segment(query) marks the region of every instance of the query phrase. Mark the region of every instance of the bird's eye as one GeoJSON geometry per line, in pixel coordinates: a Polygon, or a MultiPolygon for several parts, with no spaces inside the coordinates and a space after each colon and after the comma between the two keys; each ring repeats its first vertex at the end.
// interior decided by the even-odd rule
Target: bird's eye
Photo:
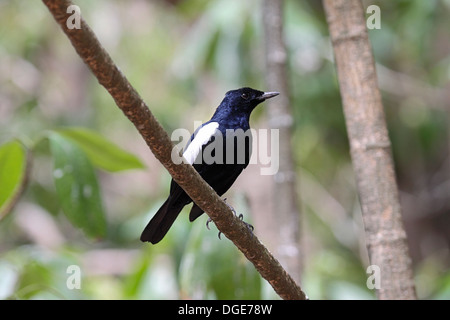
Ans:
{"type": "Polygon", "coordinates": [[[249,97],[250,96],[246,93],[244,93],[240,96],[244,99],[247,100],[249,97]]]}

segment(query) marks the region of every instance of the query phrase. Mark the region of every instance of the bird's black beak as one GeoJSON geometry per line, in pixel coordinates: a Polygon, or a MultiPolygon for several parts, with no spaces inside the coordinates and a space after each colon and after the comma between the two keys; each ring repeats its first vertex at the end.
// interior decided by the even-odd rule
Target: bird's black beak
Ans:
{"type": "Polygon", "coordinates": [[[276,96],[279,95],[279,92],[263,92],[265,93],[257,98],[257,99],[263,101],[265,100],[276,96]]]}

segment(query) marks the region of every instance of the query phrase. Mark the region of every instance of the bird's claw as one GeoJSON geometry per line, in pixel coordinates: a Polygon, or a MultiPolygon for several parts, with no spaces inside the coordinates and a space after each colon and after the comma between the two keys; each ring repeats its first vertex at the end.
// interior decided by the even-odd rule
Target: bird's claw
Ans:
{"type": "MultiPolygon", "coordinates": [[[[207,220],[206,225],[207,229],[210,230],[209,226],[209,222],[210,224],[213,220],[209,217],[207,220]]],[[[219,230],[218,237],[221,241],[221,233],[219,230]]]]}
{"type": "Polygon", "coordinates": [[[253,237],[253,233],[254,229],[253,225],[252,225],[248,223],[243,220],[243,214],[240,214],[238,215],[233,207],[226,202],[226,198],[225,197],[224,201],[234,214],[234,215],[238,217],[250,231],[253,237]]]}
{"type": "Polygon", "coordinates": [[[209,225],[210,222],[211,224],[212,220],[209,216],[206,222],[206,226],[208,230],[210,230],[209,225]]]}
{"type": "Polygon", "coordinates": [[[229,204],[227,202],[227,198],[223,198],[225,199],[223,200],[226,205],[228,206],[235,216],[237,216],[236,210],[229,204]]]}

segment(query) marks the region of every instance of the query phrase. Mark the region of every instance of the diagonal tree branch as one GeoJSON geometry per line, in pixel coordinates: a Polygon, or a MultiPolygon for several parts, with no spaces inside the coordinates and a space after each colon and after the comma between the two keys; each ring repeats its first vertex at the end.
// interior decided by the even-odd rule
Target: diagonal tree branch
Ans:
{"type": "Polygon", "coordinates": [[[77,52],[101,84],[111,94],[117,105],[134,125],[141,135],[155,156],[164,166],[175,180],[186,192],[209,216],[224,235],[229,238],[255,267],[262,277],[268,281],[280,297],[284,299],[307,299],[306,295],[279,263],[264,246],[231,211],[227,205],[190,165],[186,164],[175,165],[172,161],[171,156],[173,146],[172,142],[167,134],[155,118],[146,104],[114,63],[109,55],[101,45],[95,35],[86,22],[81,18],[81,29],[69,29],[66,24],[70,14],[67,13],[67,9],[72,3],[67,0],[42,0],[69,39],[77,52]]]}

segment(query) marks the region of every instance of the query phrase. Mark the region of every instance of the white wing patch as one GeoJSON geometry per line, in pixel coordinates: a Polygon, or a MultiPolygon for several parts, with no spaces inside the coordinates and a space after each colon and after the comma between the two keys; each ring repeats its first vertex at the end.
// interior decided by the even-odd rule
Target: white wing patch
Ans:
{"type": "Polygon", "coordinates": [[[183,156],[187,161],[188,163],[192,165],[201,151],[203,146],[208,142],[215,133],[219,126],[219,123],[215,122],[212,122],[202,127],[201,127],[195,135],[192,141],[188,144],[186,149],[183,154],[183,156]]]}

